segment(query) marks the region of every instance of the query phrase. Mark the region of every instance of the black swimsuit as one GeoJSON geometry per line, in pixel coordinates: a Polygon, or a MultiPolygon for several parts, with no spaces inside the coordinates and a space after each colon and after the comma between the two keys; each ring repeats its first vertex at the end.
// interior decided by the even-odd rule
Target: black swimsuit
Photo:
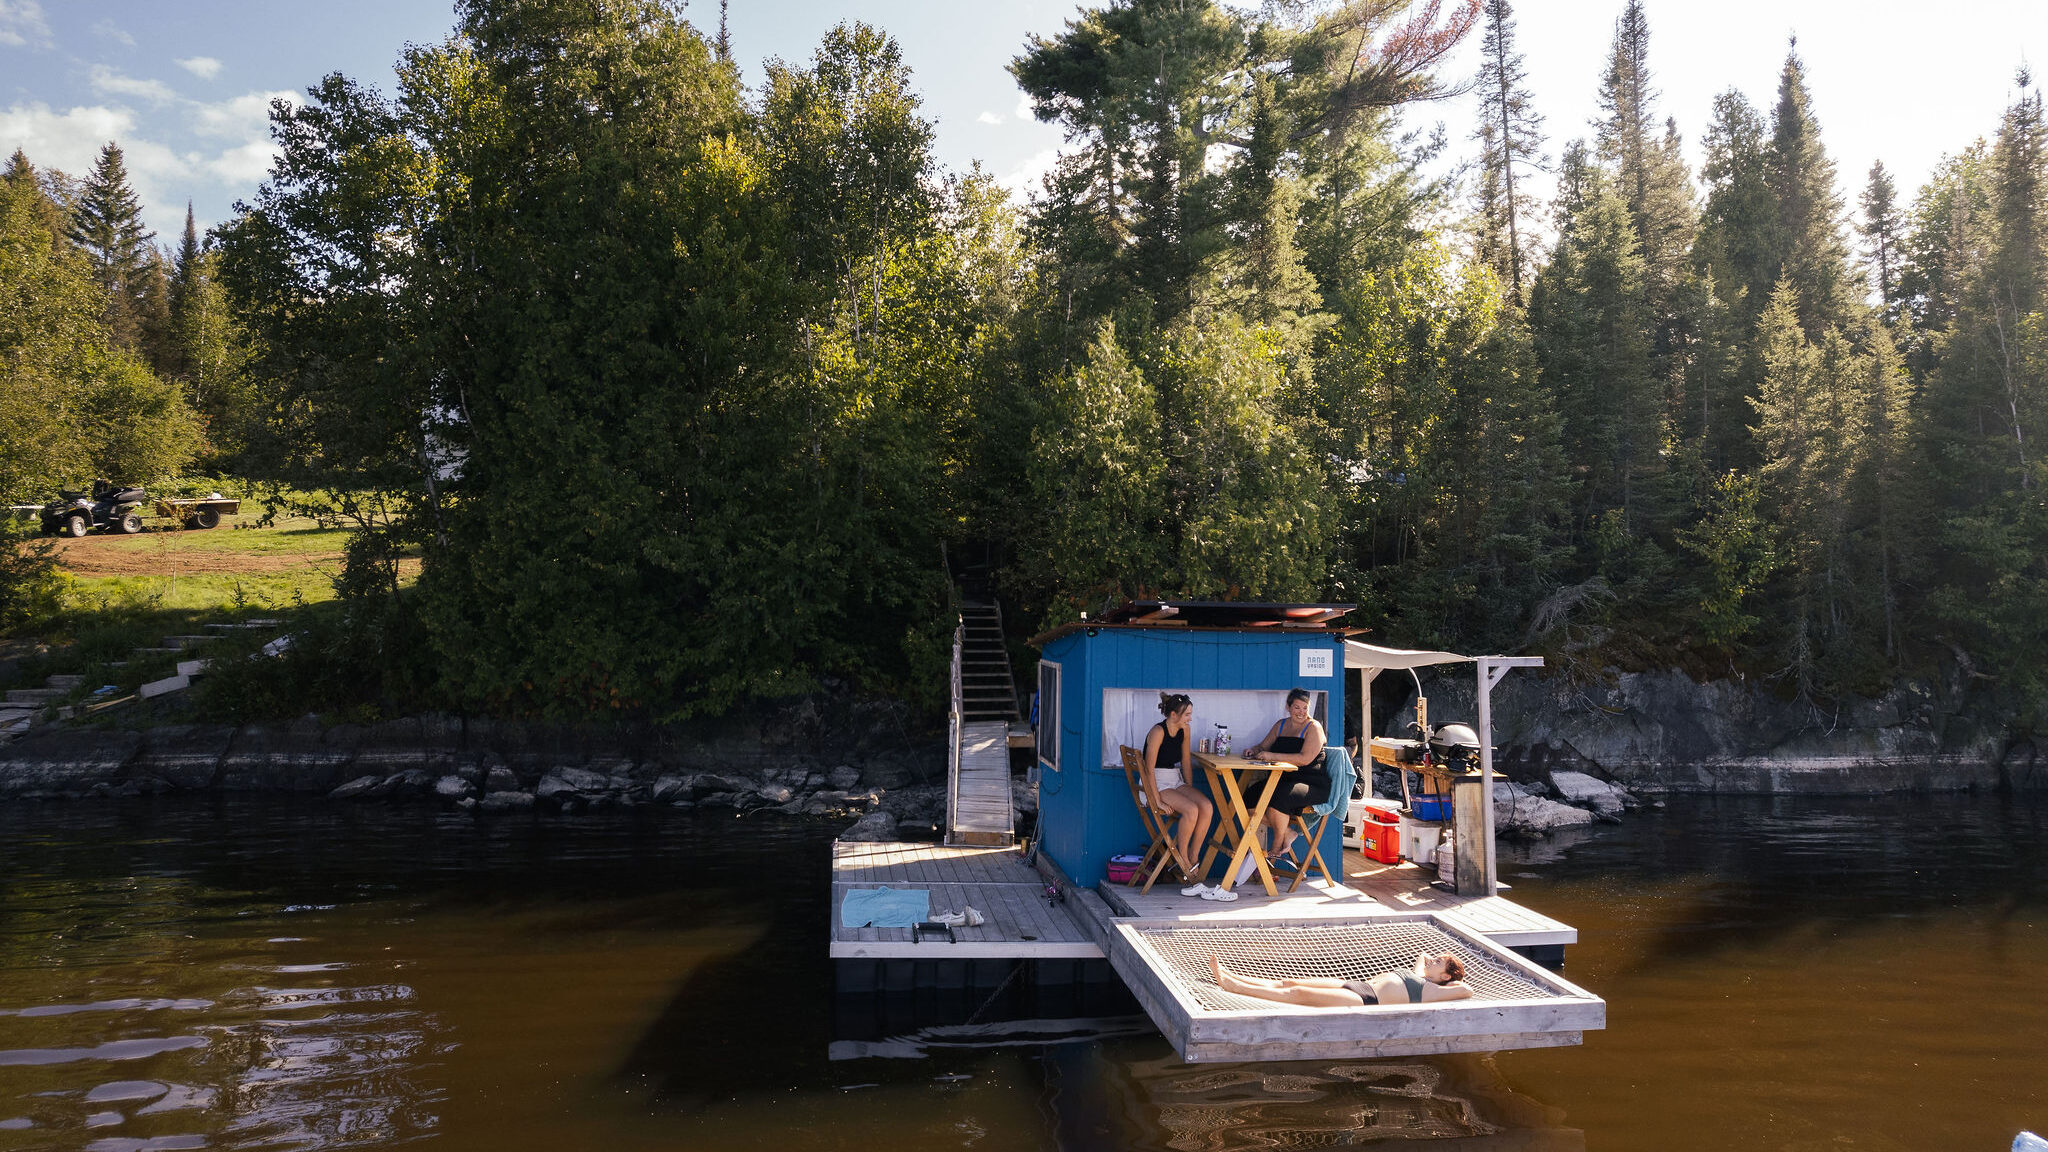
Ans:
{"type": "MultiPolygon", "coordinates": [[[[1308,765],[1299,767],[1285,776],[1269,805],[1270,809],[1294,816],[1329,799],[1333,782],[1327,772],[1325,755],[1320,755],[1308,765]]],[[[1304,735],[1283,736],[1276,737],[1269,751],[1284,754],[1297,754],[1303,749],[1304,735]]],[[[1280,731],[1285,732],[1285,720],[1280,731]]],[[[1306,723],[1301,731],[1306,732],[1306,723]]]]}

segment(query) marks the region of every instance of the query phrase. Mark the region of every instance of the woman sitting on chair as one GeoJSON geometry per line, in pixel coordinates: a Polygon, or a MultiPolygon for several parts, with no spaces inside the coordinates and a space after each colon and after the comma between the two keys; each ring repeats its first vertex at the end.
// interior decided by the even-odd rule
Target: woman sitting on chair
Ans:
{"type": "Polygon", "coordinates": [[[1148,805],[1156,811],[1179,817],[1174,832],[1175,862],[1191,886],[1182,890],[1184,896],[1205,896],[1211,891],[1197,874],[1196,852],[1206,840],[1215,809],[1210,799],[1189,783],[1188,735],[1192,717],[1192,703],[1187,695],[1161,693],[1159,707],[1164,719],[1149,730],[1144,744],[1145,778],[1148,805]]]}
{"type": "Polygon", "coordinates": [[[1387,972],[1367,980],[1343,980],[1335,978],[1296,978],[1276,980],[1238,975],[1222,967],[1218,958],[1211,956],[1212,972],[1219,987],[1234,994],[1305,1007],[1358,1007],[1378,1004],[1395,1005],[1432,1003],[1472,997],[1472,989],[1462,981],[1466,970],[1457,957],[1449,953],[1435,955],[1419,954],[1411,972],[1387,972]]]}
{"type": "MultiPolygon", "coordinates": [[[[1271,855],[1284,857],[1291,848],[1290,822],[1295,816],[1329,799],[1332,782],[1325,765],[1326,735],[1322,725],[1310,715],[1311,693],[1297,687],[1287,694],[1287,717],[1277,722],[1263,739],[1246,752],[1246,758],[1256,761],[1283,762],[1298,766],[1283,778],[1264,815],[1271,855]]],[[[1283,859],[1281,865],[1291,867],[1291,861],[1283,859]]]]}

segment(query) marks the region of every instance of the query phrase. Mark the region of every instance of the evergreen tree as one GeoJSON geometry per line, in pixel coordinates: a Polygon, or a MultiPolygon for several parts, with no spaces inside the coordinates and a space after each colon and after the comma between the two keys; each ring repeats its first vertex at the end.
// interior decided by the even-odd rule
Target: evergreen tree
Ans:
{"type": "Polygon", "coordinates": [[[1836,170],[1821,141],[1819,124],[1813,115],[1803,65],[1793,45],[1782,68],[1769,152],[1768,183],[1778,208],[1773,253],[1781,275],[1789,280],[1797,293],[1801,320],[1810,339],[1818,339],[1828,327],[1843,325],[1853,313],[1848,249],[1843,234],[1844,206],[1836,185],[1836,170]]]}
{"type": "Polygon", "coordinates": [[[1541,121],[1528,91],[1523,56],[1514,47],[1514,19],[1508,0],[1486,0],[1481,76],[1479,81],[1480,107],[1478,138],[1481,147],[1479,186],[1477,253],[1479,262],[1492,269],[1518,302],[1525,298],[1525,277],[1530,271],[1533,234],[1525,220],[1532,204],[1525,173],[1543,168],[1541,121]]]}
{"type": "Polygon", "coordinates": [[[1655,110],[1656,92],[1648,62],[1649,29],[1641,0],[1629,0],[1617,22],[1608,65],[1599,94],[1603,117],[1597,126],[1596,150],[1612,172],[1615,190],[1625,201],[1644,261],[1649,302],[1660,324],[1671,314],[1695,227],[1694,196],[1675,123],[1667,120],[1660,126],[1655,110]]]}
{"type": "Polygon", "coordinates": [[[1578,211],[1569,219],[1548,265],[1537,279],[1529,311],[1537,358],[1546,389],[1555,397],[1566,459],[1585,472],[1577,497],[1579,524],[1588,535],[1606,520],[1622,542],[1642,539],[1660,524],[1660,450],[1664,441],[1662,392],[1652,366],[1646,269],[1625,201],[1597,169],[1589,176],[1578,211]]]}
{"type": "Polygon", "coordinates": [[[155,293],[161,271],[152,242],[156,235],[142,225],[140,202],[129,183],[123,152],[111,141],[102,148],[92,172],[83,185],[68,232],[69,238],[86,252],[107,299],[106,323],[117,344],[128,349],[142,349],[148,324],[156,318],[155,293]]]}
{"type": "Polygon", "coordinates": [[[1900,318],[1902,303],[1901,280],[1903,260],[1901,248],[1903,223],[1898,209],[1894,182],[1881,161],[1875,161],[1869,172],[1866,188],[1859,201],[1864,215],[1857,229],[1864,242],[1864,258],[1871,289],[1877,293],[1880,310],[1887,320],[1895,322],[1900,318]]]}

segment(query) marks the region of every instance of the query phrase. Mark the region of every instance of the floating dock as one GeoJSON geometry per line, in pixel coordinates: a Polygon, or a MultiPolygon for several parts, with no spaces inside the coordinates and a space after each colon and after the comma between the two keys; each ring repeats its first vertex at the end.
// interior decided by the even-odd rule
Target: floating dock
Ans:
{"type": "Polygon", "coordinates": [[[1271,898],[1253,886],[1229,904],[1189,898],[1162,884],[1148,893],[1106,881],[1097,889],[1076,887],[1044,856],[1027,866],[1021,847],[981,848],[925,843],[836,843],[833,848],[830,956],[855,975],[842,986],[859,992],[885,986],[878,972],[893,966],[908,981],[913,966],[963,962],[1107,960],[1159,1028],[1189,1062],[1373,1057],[1568,1045],[1581,1042],[1583,1031],[1604,1027],[1604,1002],[1528,958],[1556,961],[1577,930],[1498,895],[1462,897],[1437,887],[1420,867],[1379,865],[1347,850],[1341,886],[1313,880],[1271,898]],[[1475,998],[1438,1004],[1314,1010],[1235,997],[1217,988],[1206,969],[1209,954],[1248,974],[1359,977],[1410,966],[1417,951],[1452,951],[1465,961],[1475,998]],[[880,886],[926,889],[934,911],[972,905],[987,918],[978,928],[955,927],[951,941],[903,928],[841,927],[840,906],[847,890],[880,886]]]}

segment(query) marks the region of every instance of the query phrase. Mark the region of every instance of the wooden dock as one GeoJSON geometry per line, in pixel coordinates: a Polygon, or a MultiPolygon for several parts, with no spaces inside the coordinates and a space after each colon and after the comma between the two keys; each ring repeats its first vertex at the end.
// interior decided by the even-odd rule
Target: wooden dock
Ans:
{"type": "Polygon", "coordinates": [[[1503,897],[1461,897],[1431,884],[1433,874],[1411,865],[1385,866],[1346,851],[1341,886],[1314,880],[1270,898],[1253,883],[1229,904],[1187,897],[1163,883],[1147,894],[1121,884],[1078,889],[1045,857],[1028,867],[1020,848],[835,842],[829,954],[837,961],[1074,960],[1108,959],[1160,1028],[1190,1061],[1384,1056],[1577,1044],[1583,1028],[1603,1026],[1604,1004],[1525,958],[1560,955],[1577,930],[1503,897]],[[1203,947],[1223,951],[1284,937],[1320,934],[1341,950],[1347,938],[1437,942],[1492,971],[1498,988],[1476,1000],[1406,1009],[1312,1010],[1208,1002],[1218,990],[1168,962],[1176,937],[1205,936],[1203,947]],[[928,935],[916,942],[909,928],[850,928],[839,925],[840,906],[847,890],[878,885],[929,890],[933,912],[972,905],[988,918],[980,928],[955,928],[953,942],[928,935]]]}
{"type": "Polygon", "coordinates": [[[1347,850],[1344,855],[1345,885],[1333,886],[1319,880],[1305,880],[1296,891],[1268,898],[1256,882],[1239,886],[1240,900],[1226,904],[1181,897],[1177,888],[1161,882],[1146,894],[1133,887],[1105,884],[1100,892],[1119,916],[1149,920],[1169,920],[1213,924],[1237,921],[1370,919],[1416,913],[1436,914],[1447,923],[1513,949],[1576,943],[1577,929],[1522,906],[1505,897],[1463,897],[1433,885],[1434,873],[1412,865],[1384,865],[1347,850]]]}
{"type": "Polygon", "coordinates": [[[922,843],[834,843],[830,956],[835,959],[902,959],[925,960],[1014,958],[1049,959],[1102,959],[1106,955],[1064,899],[1056,903],[1046,896],[1047,879],[1023,862],[1021,848],[991,848],[922,843]],[[932,912],[973,906],[987,918],[982,927],[954,929],[954,943],[928,937],[915,943],[909,928],[848,928],[840,925],[840,906],[848,889],[881,886],[929,889],[932,912]]]}

